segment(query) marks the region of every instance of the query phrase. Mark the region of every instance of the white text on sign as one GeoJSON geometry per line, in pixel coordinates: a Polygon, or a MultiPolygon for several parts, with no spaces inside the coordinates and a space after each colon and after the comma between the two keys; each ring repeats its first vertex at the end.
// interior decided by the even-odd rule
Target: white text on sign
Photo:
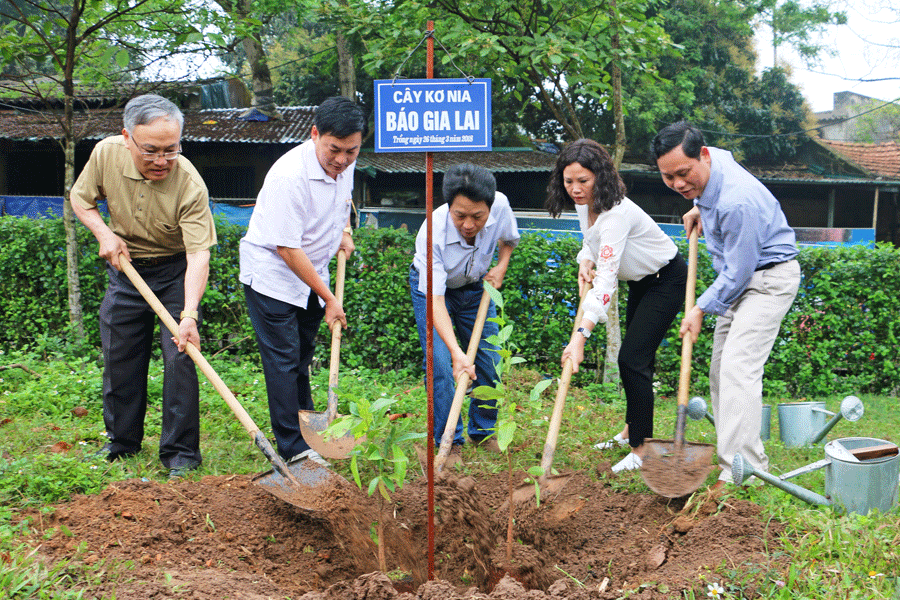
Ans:
{"type": "Polygon", "coordinates": [[[407,112],[402,109],[398,112],[389,111],[385,113],[385,130],[390,132],[397,131],[418,131],[421,125],[424,131],[476,130],[480,129],[480,113],[476,111],[452,111],[455,128],[451,128],[451,111],[425,111],[421,116],[416,112],[407,112]]]}

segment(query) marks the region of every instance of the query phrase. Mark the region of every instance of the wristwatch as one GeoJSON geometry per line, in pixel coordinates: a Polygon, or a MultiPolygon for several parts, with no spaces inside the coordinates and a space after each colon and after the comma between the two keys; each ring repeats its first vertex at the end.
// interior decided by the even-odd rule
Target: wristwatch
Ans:
{"type": "Polygon", "coordinates": [[[582,334],[585,338],[586,339],[590,338],[592,332],[584,327],[578,327],[577,332],[582,334]]]}
{"type": "Polygon", "coordinates": [[[346,226],[343,230],[344,233],[347,233],[352,235],[353,232],[351,227],[350,226],[346,226]]]}
{"type": "Polygon", "coordinates": [[[180,313],[180,319],[191,318],[198,322],[199,317],[198,311],[189,311],[185,310],[180,313]]]}

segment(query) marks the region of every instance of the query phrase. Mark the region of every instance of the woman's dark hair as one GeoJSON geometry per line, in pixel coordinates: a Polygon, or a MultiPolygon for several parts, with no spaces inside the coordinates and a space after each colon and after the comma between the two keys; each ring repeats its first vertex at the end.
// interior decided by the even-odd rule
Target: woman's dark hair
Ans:
{"type": "Polygon", "coordinates": [[[564,208],[574,206],[574,203],[566,191],[563,179],[563,172],[570,164],[577,163],[594,174],[595,180],[593,191],[594,196],[591,208],[596,214],[600,214],[620,203],[626,192],[625,184],[615,168],[608,152],[598,143],[589,139],[579,139],[566,146],[559,154],[547,188],[547,198],[545,206],[552,217],[558,217],[564,208]]]}
{"type": "Polygon", "coordinates": [[[444,175],[442,186],[443,199],[450,205],[458,195],[462,195],[474,202],[485,202],[490,210],[494,201],[496,189],[496,180],[492,173],[483,167],[468,163],[452,165],[444,175]]]}
{"type": "Polygon", "coordinates": [[[686,158],[698,158],[702,148],[705,144],[702,132],[690,123],[686,121],[679,121],[668,126],[659,131],[650,144],[650,155],[654,165],[663,156],[667,154],[676,147],[681,146],[686,158]]]}

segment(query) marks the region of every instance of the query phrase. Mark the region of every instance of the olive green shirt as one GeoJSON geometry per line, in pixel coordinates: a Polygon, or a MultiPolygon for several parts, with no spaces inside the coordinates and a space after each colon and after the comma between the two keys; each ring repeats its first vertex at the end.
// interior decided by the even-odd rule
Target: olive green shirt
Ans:
{"type": "Polygon", "coordinates": [[[218,243],[206,186],[196,169],[185,157],[179,156],[176,164],[164,180],[156,181],[147,180],[139,173],[122,135],[105,138],[96,145],[87,164],[79,176],[71,191],[71,201],[86,209],[95,209],[99,200],[106,198],[111,230],[125,241],[133,258],[145,258],[166,256],[182,252],[193,253],[205,250],[218,243]]]}

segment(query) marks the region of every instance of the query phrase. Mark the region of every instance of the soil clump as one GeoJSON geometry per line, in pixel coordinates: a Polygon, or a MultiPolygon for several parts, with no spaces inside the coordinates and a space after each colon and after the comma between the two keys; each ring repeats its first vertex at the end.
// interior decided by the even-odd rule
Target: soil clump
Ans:
{"type": "Polygon", "coordinates": [[[643,599],[683,597],[680,590],[692,589],[705,595],[703,580],[719,580],[712,571],[724,563],[780,571],[784,565],[772,563],[763,550],[785,529],[780,523],[761,519],[758,505],[701,491],[690,498],[670,500],[651,493],[621,493],[591,473],[578,472],[554,496],[516,505],[513,560],[506,561],[507,511],[499,509],[507,498],[507,475],[437,481],[435,488],[435,579],[427,582],[427,482],[418,479],[395,493],[393,504],[385,507],[388,574],[377,572],[377,551],[370,532],[378,516],[377,499],[360,494],[336,500],[325,519],[296,508],[253,484],[249,475],[215,476],[166,483],[138,480],[119,481],[98,495],[75,497],[48,515],[28,514],[41,535],[32,540],[40,555],[51,561],[67,559],[96,566],[131,562],[115,579],[93,584],[84,597],[129,600],[192,598],[197,600],[303,598],[307,600],[503,598],[537,600],[556,598],[610,600],[627,594],[643,599]]]}

